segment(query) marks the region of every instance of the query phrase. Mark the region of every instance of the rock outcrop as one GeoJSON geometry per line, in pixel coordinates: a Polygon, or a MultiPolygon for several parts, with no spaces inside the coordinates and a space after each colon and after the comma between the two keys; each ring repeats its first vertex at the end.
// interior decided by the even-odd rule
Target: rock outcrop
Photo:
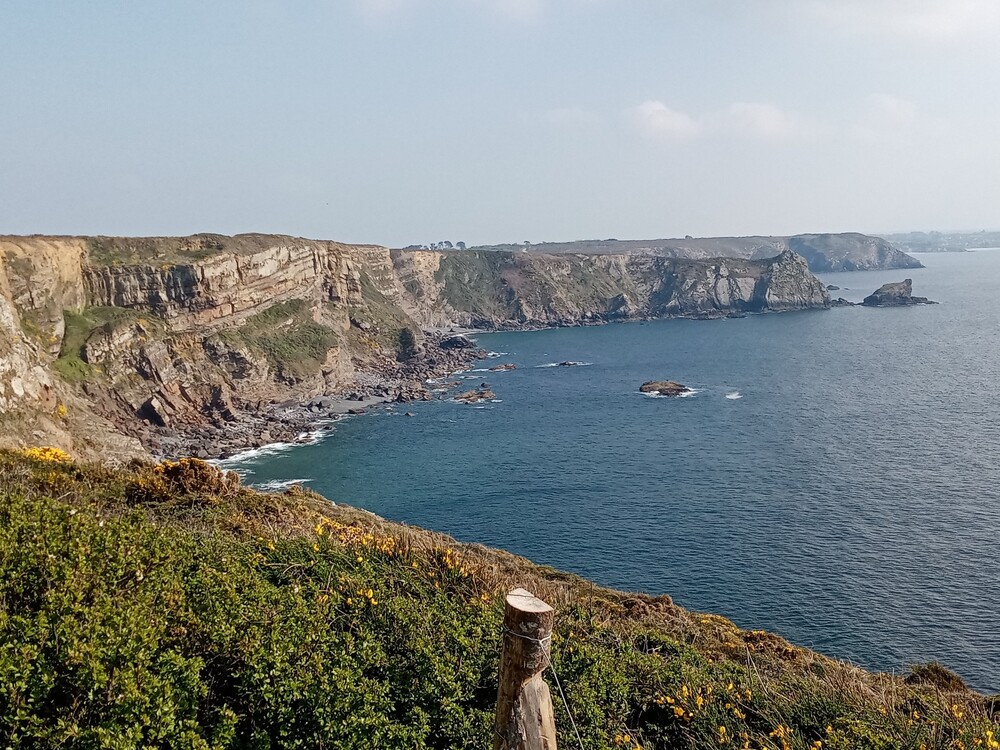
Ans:
{"type": "Polygon", "coordinates": [[[885,284],[862,301],[862,305],[872,307],[882,307],[905,306],[923,304],[937,304],[924,297],[913,297],[912,292],[912,279],[905,279],[905,281],[885,284]]]}
{"type": "Polygon", "coordinates": [[[723,259],[696,261],[646,255],[551,255],[498,251],[441,252],[432,288],[410,287],[410,291],[463,325],[487,329],[508,329],[537,326],[574,325],[614,320],[668,317],[725,317],[735,314],[826,307],[830,296],[820,281],[811,274],[804,260],[790,251],[763,260],[723,259]]]}
{"type": "Polygon", "coordinates": [[[872,270],[923,268],[922,263],[881,238],[855,233],[838,234],[804,234],[787,238],[787,247],[805,258],[811,270],[818,272],[838,272],[872,270]]]}
{"type": "Polygon", "coordinates": [[[486,386],[481,388],[464,392],[454,396],[454,400],[462,403],[473,404],[490,401],[496,398],[496,393],[486,386]]]}
{"type": "Polygon", "coordinates": [[[661,396],[675,397],[692,392],[690,388],[674,381],[647,381],[640,386],[639,391],[646,394],[653,394],[661,396]]]}

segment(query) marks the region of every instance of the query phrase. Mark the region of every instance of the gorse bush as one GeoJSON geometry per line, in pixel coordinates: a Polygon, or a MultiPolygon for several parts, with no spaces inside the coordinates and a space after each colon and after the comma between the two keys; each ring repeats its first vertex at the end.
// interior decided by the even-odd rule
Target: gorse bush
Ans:
{"type": "Polygon", "coordinates": [[[108,520],[46,499],[8,496],[0,516],[0,596],[5,604],[0,624],[0,733],[13,748],[70,744],[80,747],[453,747],[482,745],[489,727],[488,701],[478,690],[490,685],[496,651],[495,618],[472,590],[465,599],[454,595],[463,585],[456,581],[442,591],[439,578],[410,576],[404,591],[388,588],[381,577],[400,564],[381,552],[367,560],[326,537],[243,545],[229,540],[197,537],[152,524],[139,513],[108,520]]]}
{"type": "MultiPolygon", "coordinates": [[[[446,538],[390,525],[298,490],[279,496],[248,491],[223,472],[196,460],[121,470],[77,466],[55,451],[0,452],[0,745],[12,748],[491,748],[502,613],[502,593],[517,583],[533,588],[559,607],[552,658],[586,748],[991,748],[998,731],[988,701],[972,693],[861,672],[791,646],[775,636],[738,630],[723,618],[688,614],[664,598],[632,597],[603,590],[502,553],[455,544],[446,538]]],[[[568,717],[556,698],[562,746],[573,747],[568,717]]]]}

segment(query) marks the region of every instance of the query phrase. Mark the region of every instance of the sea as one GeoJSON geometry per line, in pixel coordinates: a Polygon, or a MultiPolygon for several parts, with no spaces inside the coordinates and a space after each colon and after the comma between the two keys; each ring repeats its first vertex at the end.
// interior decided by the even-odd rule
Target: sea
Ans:
{"type": "Polygon", "coordinates": [[[939,305],[880,309],[850,307],[709,321],[676,320],[480,335],[477,342],[497,355],[479,365],[479,371],[506,361],[518,365],[512,372],[465,372],[462,390],[489,383],[497,400],[473,406],[446,401],[407,404],[339,422],[323,441],[308,446],[257,452],[228,463],[253,484],[273,489],[298,480],[337,502],[363,507],[381,516],[503,549],[618,589],[668,595],[685,608],[724,615],[743,627],[771,630],[798,644],[873,670],[902,672],[915,663],[940,660],[980,691],[1000,691],[1000,250],[918,255],[926,269],[822,274],[822,281],[842,288],[831,293],[857,302],[884,283],[912,277],[915,294],[937,300],[939,305]],[[684,398],[649,397],[638,392],[643,381],[677,380],[694,390],[684,398]]]}

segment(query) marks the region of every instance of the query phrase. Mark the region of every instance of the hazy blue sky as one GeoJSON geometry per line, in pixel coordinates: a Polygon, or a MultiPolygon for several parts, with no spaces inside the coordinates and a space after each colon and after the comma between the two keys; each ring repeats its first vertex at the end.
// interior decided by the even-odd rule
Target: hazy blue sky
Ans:
{"type": "Polygon", "coordinates": [[[1000,228],[1000,2],[989,0],[176,0],[0,1],[0,232],[135,234],[262,231],[393,245],[442,240],[477,242],[861,230],[1000,228]]]}

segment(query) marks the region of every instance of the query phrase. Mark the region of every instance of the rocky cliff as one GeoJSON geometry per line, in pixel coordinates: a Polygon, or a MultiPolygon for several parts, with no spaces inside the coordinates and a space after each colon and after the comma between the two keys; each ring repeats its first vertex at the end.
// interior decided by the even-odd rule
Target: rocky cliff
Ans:
{"type": "Polygon", "coordinates": [[[459,325],[488,329],[534,327],[669,316],[709,317],[829,306],[829,294],[800,257],[787,250],[773,258],[693,260],[644,255],[542,255],[520,252],[406,251],[272,235],[200,235],[184,238],[0,237],[0,415],[5,423],[0,443],[54,443],[82,456],[108,453],[125,458],[146,449],[167,454],[179,450],[178,438],[200,433],[206,443],[220,442],[241,423],[277,439],[290,438],[302,424],[293,420],[276,429],[265,417],[277,404],[364,387],[381,395],[411,397],[417,382],[438,370],[454,369],[459,354],[422,346],[420,330],[459,325]]]}
{"type": "MultiPolygon", "coordinates": [[[[544,325],[564,325],[590,321],[680,316],[697,317],[722,317],[735,314],[828,306],[830,298],[824,286],[809,271],[803,259],[788,251],[772,258],[757,261],[727,258],[698,261],[643,255],[544,255],[520,252],[490,251],[438,252],[433,284],[415,285],[409,290],[416,299],[430,299],[433,309],[446,309],[453,318],[467,325],[489,329],[544,325]]],[[[406,263],[405,253],[397,253],[397,262],[406,263]]]]}
{"type": "Polygon", "coordinates": [[[869,270],[922,268],[924,264],[895,247],[889,242],[881,238],[855,233],[844,234],[811,234],[799,235],[788,238],[787,245],[791,250],[805,258],[811,270],[818,272],[833,272],[869,270]]]}
{"type": "Polygon", "coordinates": [[[804,234],[791,236],[763,236],[636,240],[595,240],[522,246],[510,245],[489,246],[475,249],[510,252],[523,251],[547,254],[578,253],[594,254],[649,255],[683,259],[702,260],[724,257],[728,258],[763,259],[775,257],[788,250],[803,256],[813,272],[919,268],[923,265],[883,239],[858,233],[836,234],[804,234]]]}

